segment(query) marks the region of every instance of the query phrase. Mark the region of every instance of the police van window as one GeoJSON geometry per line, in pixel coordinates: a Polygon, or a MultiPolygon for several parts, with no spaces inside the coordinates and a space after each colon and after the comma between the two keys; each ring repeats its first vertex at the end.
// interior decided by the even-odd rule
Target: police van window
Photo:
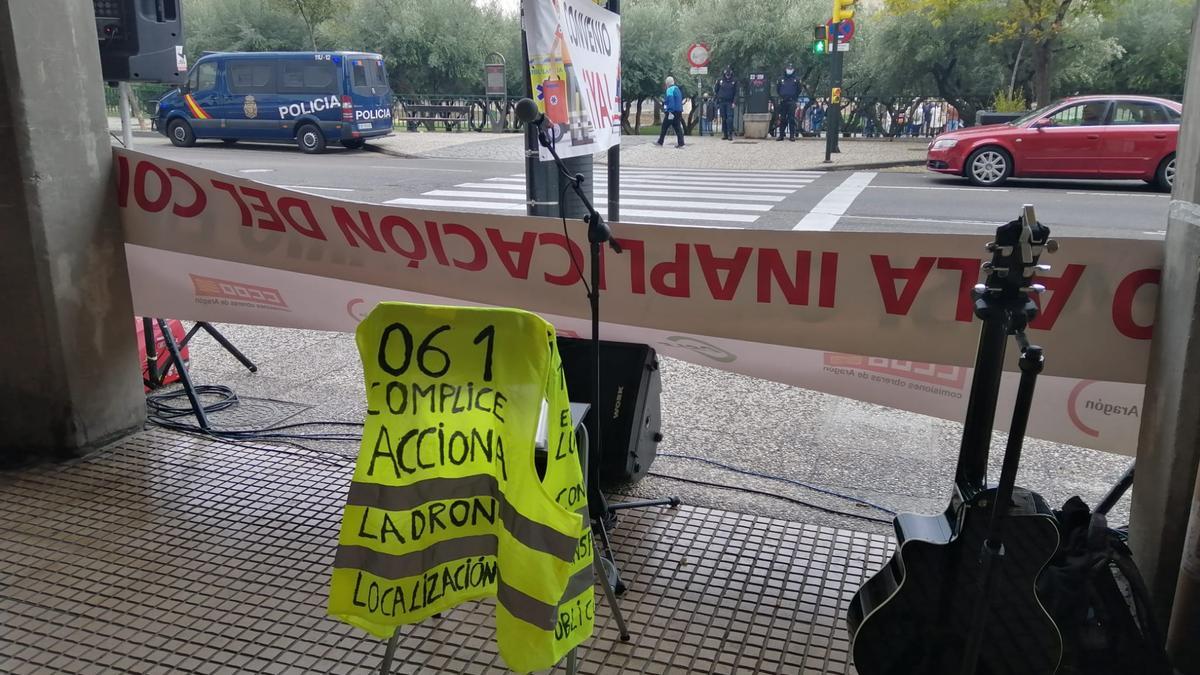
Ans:
{"type": "Polygon", "coordinates": [[[227,63],[227,76],[230,92],[234,94],[250,94],[271,93],[275,91],[274,75],[275,71],[275,62],[271,60],[256,59],[244,61],[235,61],[227,63]]]}
{"type": "Polygon", "coordinates": [[[216,83],[216,73],[217,67],[215,62],[207,62],[198,65],[192,72],[188,82],[190,90],[195,92],[204,91],[215,89],[216,83]]]}
{"type": "Polygon", "coordinates": [[[337,68],[331,61],[281,60],[280,65],[280,83],[279,92],[284,93],[337,94],[337,68]]]}
{"type": "Polygon", "coordinates": [[[355,59],[351,61],[352,75],[352,84],[355,89],[387,88],[388,84],[386,75],[381,61],[377,59],[355,59]]]}

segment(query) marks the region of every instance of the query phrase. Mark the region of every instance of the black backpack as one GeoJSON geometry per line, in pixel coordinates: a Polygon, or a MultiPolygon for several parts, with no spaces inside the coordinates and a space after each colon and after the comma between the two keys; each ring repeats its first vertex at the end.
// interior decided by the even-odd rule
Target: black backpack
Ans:
{"type": "Polygon", "coordinates": [[[1060,630],[1063,642],[1063,659],[1056,675],[1171,675],[1171,670],[1163,646],[1164,642],[1151,611],[1148,592],[1127,545],[1125,532],[1109,528],[1104,512],[1093,513],[1078,496],[1070,498],[1055,515],[1061,538],[1059,550],[1038,579],[1038,596],[1060,630]]]}

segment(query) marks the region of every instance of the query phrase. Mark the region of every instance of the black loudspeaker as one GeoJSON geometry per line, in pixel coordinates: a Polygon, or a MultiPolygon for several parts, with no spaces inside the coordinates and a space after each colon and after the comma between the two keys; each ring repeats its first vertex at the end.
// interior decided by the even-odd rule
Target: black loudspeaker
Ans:
{"type": "Polygon", "coordinates": [[[105,81],[137,81],[181,84],[187,72],[187,65],[183,50],[184,41],[182,27],[181,6],[182,0],[93,0],[103,76],[105,81]]]}
{"type": "Polygon", "coordinates": [[[592,410],[584,421],[594,449],[597,413],[602,424],[602,452],[598,458],[599,480],[606,485],[639,480],[648,472],[657,452],[657,445],[663,438],[661,431],[661,374],[655,349],[643,344],[602,341],[600,350],[601,370],[601,399],[599,407],[595,406],[593,381],[594,365],[591,340],[559,337],[558,342],[571,401],[593,403],[592,410]]]}

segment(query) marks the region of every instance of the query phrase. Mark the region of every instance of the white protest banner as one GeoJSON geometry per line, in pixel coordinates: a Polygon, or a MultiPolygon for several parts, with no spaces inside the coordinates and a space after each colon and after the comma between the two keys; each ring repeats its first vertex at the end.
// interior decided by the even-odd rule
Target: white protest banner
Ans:
{"type": "MultiPolygon", "coordinates": [[[[967,292],[979,279],[987,235],[808,232],[669,227],[613,223],[613,231],[627,251],[619,256],[607,250],[602,259],[604,338],[650,344],[664,354],[701,364],[949,419],[962,419],[980,324],[972,315],[967,292]]],[[[426,211],[342,201],[283,189],[118,148],[117,176],[136,311],[145,315],[346,331],[379,300],[518,307],[542,314],[564,333],[587,334],[585,227],[571,222],[569,240],[556,219],[426,211]]],[[[1048,287],[1029,338],[1046,348],[1047,364],[1028,431],[1035,437],[1125,453],[1134,451],[1162,253],[1158,241],[1064,238],[1059,253],[1043,260],[1055,268],[1038,279],[1048,287]]],[[[1007,424],[1003,404],[997,425],[1007,424]]]]}
{"type": "MultiPolygon", "coordinates": [[[[556,151],[562,158],[594,154],[619,144],[621,129],[620,54],[620,16],[598,6],[591,0],[523,0],[522,9],[528,47],[530,72],[536,101],[550,123],[556,151]]],[[[548,162],[552,159],[548,149],[541,148],[541,159],[548,162]]]]}

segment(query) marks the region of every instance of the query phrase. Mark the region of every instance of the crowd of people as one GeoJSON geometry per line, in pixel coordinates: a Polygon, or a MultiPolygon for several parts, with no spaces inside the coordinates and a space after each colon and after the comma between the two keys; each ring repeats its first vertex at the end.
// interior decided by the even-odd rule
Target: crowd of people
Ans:
{"type": "MultiPolygon", "coordinates": [[[[956,130],[964,126],[958,109],[948,101],[930,98],[915,98],[909,103],[889,106],[877,100],[863,101],[848,99],[842,101],[842,131],[869,138],[884,137],[932,138],[942,133],[956,130]]],[[[798,136],[819,137],[827,130],[829,102],[825,97],[812,97],[797,76],[793,65],[789,63],[771,89],[768,105],[770,116],[769,136],[778,141],[794,141],[798,136]]],[[[745,103],[739,99],[740,87],[732,67],[726,66],[711,93],[705,93],[701,102],[699,125],[700,135],[712,135],[719,130],[724,140],[732,140],[736,132],[737,107],[745,103]]],[[[669,130],[674,130],[681,148],[684,144],[683,111],[683,95],[672,77],[668,77],[663,101],[664,119],[658,145],[662,145],[669,130]]]]}

